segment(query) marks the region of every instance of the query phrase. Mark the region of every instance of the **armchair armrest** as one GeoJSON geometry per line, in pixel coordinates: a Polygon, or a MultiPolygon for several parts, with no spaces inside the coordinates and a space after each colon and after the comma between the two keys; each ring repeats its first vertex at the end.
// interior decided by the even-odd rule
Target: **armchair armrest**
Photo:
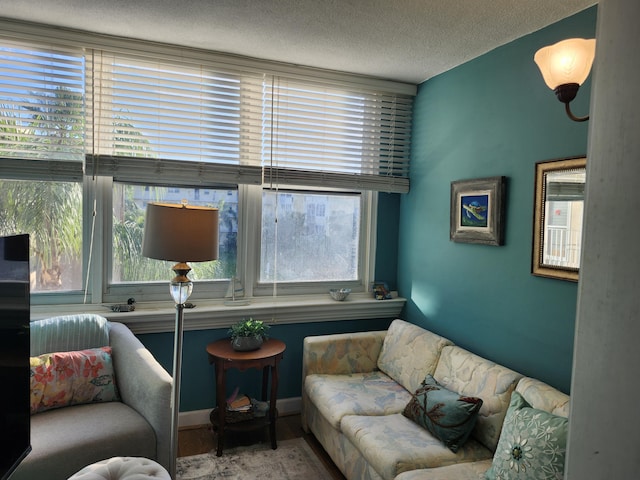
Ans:
{"type": "Polygon", "coordinates": [[[169,469],[171,452],[170,444],[171,422],[171,398],[172,378],[130,330],[122,323],[111,322],[109,336],[113,354],[113,359],[117,385],[123,402],[133,408],[145,418],[155,431],[156,437],[156,461],[165,467],[169,469]]]}
{"type": "Polygon", "coordinates": [[[377,369],[377,361],[387,331],[373,331],[371,332],[363,332],[305,337],[303,344],[303,379],[307,376],[313,374],[343,374],[371,372],[377,369]]]}

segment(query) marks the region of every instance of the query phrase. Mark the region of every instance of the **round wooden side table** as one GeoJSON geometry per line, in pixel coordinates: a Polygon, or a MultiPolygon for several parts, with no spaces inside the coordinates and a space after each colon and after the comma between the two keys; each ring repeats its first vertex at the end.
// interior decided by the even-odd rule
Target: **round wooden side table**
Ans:
{"type": "Polygon", "coordinates": [[[224,435],[226,429],[237,429],[246,430],[250,428],[258,428],[268,425],[272,450],[277,448],[276,437],[276,429],[277,411],[276,406],[278,382],[278,365],[284,354],[286,347],[285,343],[280,340],[272,338],[267,339],[259,349],[246,352],[236,351],[232,348],[230,339],[226,338],[208,344],[206,348],[210,362],[215,368],[217,407],[217,427],[218,431],[217,456],[221,456],[224,445],[224,435]],[[241,372],[251,368],[262,369],[262,401],[269,400],[269,408],[268,415],[262,418],[253,418],[242,423],[225,425],[226,403],[226,370],[237,367],[241,372]]]}

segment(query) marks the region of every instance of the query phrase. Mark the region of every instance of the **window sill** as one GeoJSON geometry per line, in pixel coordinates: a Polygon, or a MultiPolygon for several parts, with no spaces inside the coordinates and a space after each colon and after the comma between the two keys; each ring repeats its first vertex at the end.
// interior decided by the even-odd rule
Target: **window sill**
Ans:
{"type": "MultiPolygon", "coordinates": [[[[335,301],[324,295],[319,295],[253,298],[249,305],[227,306],[221,301],[194,301],[196,308],[184,310],[184,330],[195,330],[227,328],[243,318],[250,317],[261,319],[270,325],[384,318],[397,318],[407,300],[396,296],[387,300],[375,300],[368,294],[350,294],[347,300],[341,302],[335,301]]],[[[175,327],[175,307],[171,301],[137,303],[134,312],[112,312],[107,305],[77,305],[31,306],[32,321],[57,315],[84,313],[97,313],[112,321],[124,323],[136,334],[168,332],[173,332],[175,327]]]]}

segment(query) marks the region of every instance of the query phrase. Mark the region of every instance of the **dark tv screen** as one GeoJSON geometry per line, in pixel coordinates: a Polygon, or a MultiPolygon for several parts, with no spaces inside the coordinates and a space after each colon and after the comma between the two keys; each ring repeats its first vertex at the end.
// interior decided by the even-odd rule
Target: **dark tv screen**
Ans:
{"type": "Polygon", "coordinates": [[[2,390],[0,397],[0,480],[6,480],[31,450],[30,441],[30,368],[29,363],[30,341],[29,329],[30,309],[29,260],[29,235],[17,235],[0,238],[0,383],[2,390]]]}

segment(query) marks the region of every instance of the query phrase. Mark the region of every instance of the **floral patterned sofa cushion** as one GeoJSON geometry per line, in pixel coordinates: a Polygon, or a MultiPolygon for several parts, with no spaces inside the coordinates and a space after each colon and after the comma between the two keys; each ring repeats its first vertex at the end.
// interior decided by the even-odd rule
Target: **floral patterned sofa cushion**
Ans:
{"type": "Polygon", "coordinates": [[[456,346],[448,346],[443,348],[436,370],[433,376],[438,383],[450,390],[463,395],[481,398],[483,401],[472,436],[492,451],[496,448],[505,415],[508,408],[511,395],[522,375],[514,371],[490,361],[456,346]]]}
{"type": "Polygon", "coordinates": [[[342,431],[346,437],[360,452],[365,459],[384,480],[391,480],[404,471],[445,466],[461,462],[469,462],[490,459],[494,453],[474,439],[470,439],[454,453],[438,439],[432,435],[425,429],[399,413],[385,416],[361,416],[353,415],[345,416],[342,421],[342,431]]]}
{"type": "Polygon", "coordinates": [[[117,401],[119,396],[116,386],[111,354],[111,346],[72,352],[59,352],[43,354],[39,356],[30,358],[31,374],[30,380],[31,386],[31,413],[33,414],[56,408],[85,403],[117,401]]]}
{"type": "Polygon", "coordinates": [[[454,344],[450,340],[428,331],[417,326],[396,318],[391,324],[385,337],[377,363],[377,367],[412,393],[417,389],[428,374],[433,374],[439,359],[443,347],[454,344]]]}
{"type": "Polygon", "coordinates": [[[382,415],[401,412],[411,398],[411,394],[395,381],[382,372],[376,371],[368,373],[358,373],[347,375],[331,375],[317,374],[308,376],[305,381],[305,391],[308,397],[333,427],[339,430],[342,418],[346,415],[382,415]]]}
{"type": "Polygon", "coordinates": [[[570,397],[562,392],[539,380],[529,377],[525,377],[520,380],[516,387],[516,391],[520,393],[527,402],[534,408],[546,411],[552,414],[568,418],[569,416],[570,397]]]}
{"type": "Polygon", "coordinates": [[[485,480],[485,474],[490,467],[493,460],[490,459],[472,462],[468,462],[442,467],[431,469],[421,469],[405,472],[397,476],[394,480],[485,480]]]}

